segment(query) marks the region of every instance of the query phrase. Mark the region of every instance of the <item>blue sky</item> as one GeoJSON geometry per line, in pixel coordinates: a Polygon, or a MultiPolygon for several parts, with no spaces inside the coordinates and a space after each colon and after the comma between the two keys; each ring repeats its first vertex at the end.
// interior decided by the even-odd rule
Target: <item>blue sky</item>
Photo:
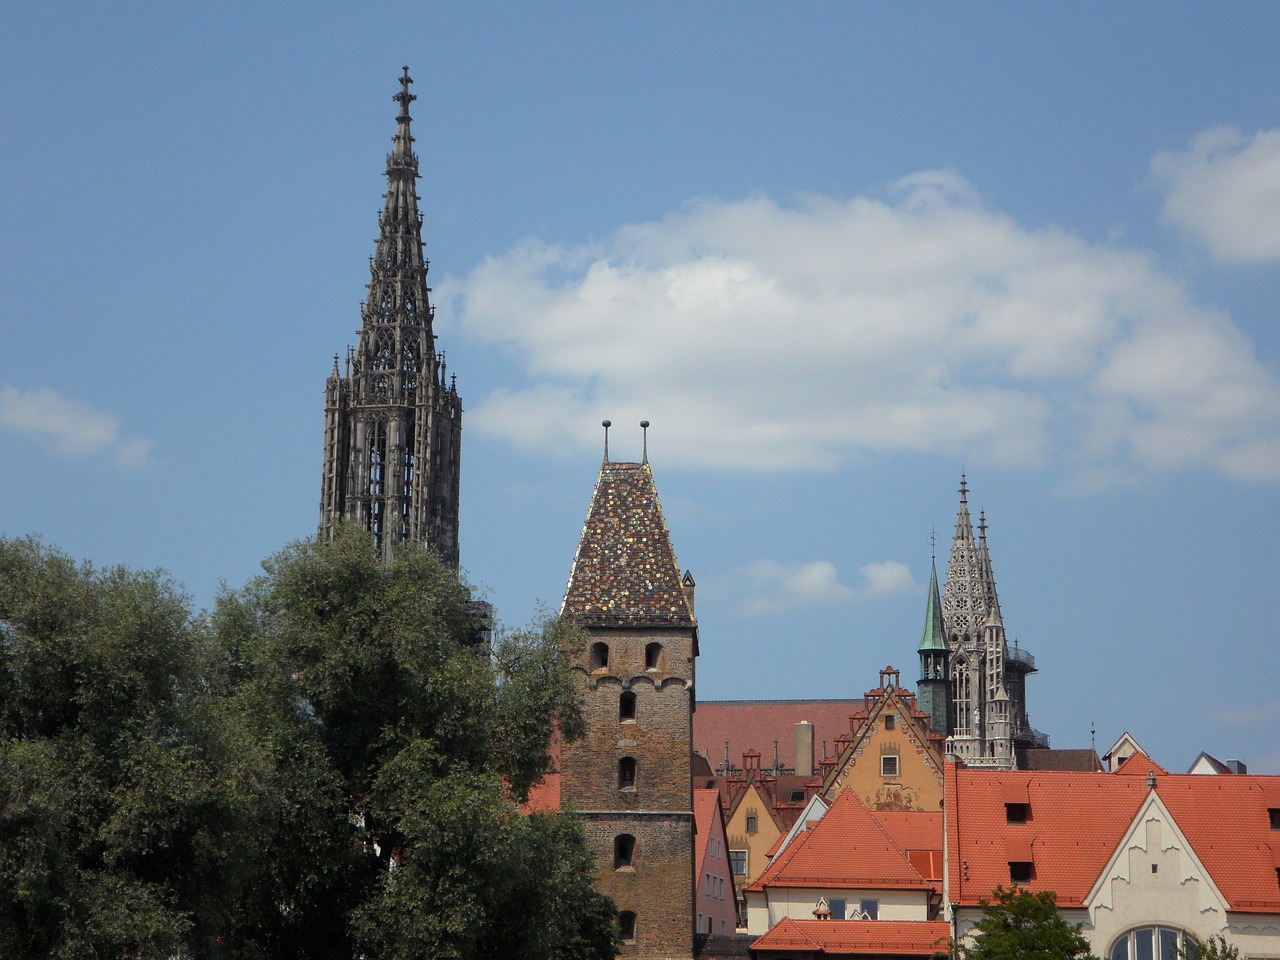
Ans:
{"type": "Polygon", "coordinates": [[[1184,770],[1201,750],[1280,773],[1276,582],[1280,579],[1280,78],[1274,56],[1280,13],[1276,4],[408,4],[216,5],[47,3],[11,9],[0,45],[0,533],[36,533],[79,558],[169,570],[202,606],[256,573],[260,560],[317,524],[323,378],[354,335],[374,241],[400,65],[412,67],[420,186],[441,340],[465,403],[462,563],[511,625],[559,603],[596,476],[606,416],[615,459],[639,457],[641,418],[678,556],[698,581],[701,699],[859,696],[890,663],[914,679],[934,529],[944,565],[964,470],[974,511],[984,509],[1006,628],[1039,662],[1027,692],[1032,723],[1061,747],[1108,746],[1127,729],[1170,769],[1184,770]]]}

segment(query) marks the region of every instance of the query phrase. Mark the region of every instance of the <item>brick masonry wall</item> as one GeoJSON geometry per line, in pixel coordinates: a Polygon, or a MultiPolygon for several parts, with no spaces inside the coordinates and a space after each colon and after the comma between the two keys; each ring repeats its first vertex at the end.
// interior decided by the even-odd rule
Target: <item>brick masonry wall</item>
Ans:
{"type": "Polygon", "coordinates": [[[582,815],[586,837],[597,858],[597,888],[614,899],[618,909],[636,914],[635,941],[621,946],[624,958],[690,958],[693,952],[694,900],[694,824],[691,789],[693,638],[692,630],[594,630],[575,672],[582,694],[587,733],[583,740],[561,747],[562,802],[582,815]],[[636,837],[632,865],[614,869],[615,838],[621,833],[636,837]],[[589,644],[599,641],[609,644],[608,666],[592,669],[589,644]],[[626,756],[635,759],[635,785],[619,787],[619,761],[626,756]],[[620,719],[620,699],[625,692],[635,695],[634,719],[620,719]],[[653,642],[662,644],[655,666],[646,668],[646,647],[653,642]]]}
{"type": "Polygon", "coordinates": [[[613,898],[619,911],[631,911],[637,916],[635,943],[622,944],[621,956],[631,958],[689,958],[693,953],[693,895],[692,882],[694,827],[692,814],[623,814],[588,814],[584,816],[584,829],[589,845],[603,856],[598,859],[597,889],[613,898]],[[613,862],[614,838],[623,833],[635,836],[632,866],[615,869],[613,862]]]}

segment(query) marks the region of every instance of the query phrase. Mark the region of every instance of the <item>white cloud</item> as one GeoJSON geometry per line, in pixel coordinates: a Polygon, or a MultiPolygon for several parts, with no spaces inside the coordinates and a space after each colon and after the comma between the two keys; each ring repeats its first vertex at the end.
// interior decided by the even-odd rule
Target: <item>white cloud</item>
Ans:
{"type": "Polygon", "coordinates": [[[596,448],[601,417],[621,424],[649,418],[651,447],[666,462],[729,470],[830,469],[867,452],[925,451],[996,464],[1054,467],[1083,482],[1106,483],[1156,469],[1208,468],[1255,481],[1280,481],[1280,387],[1227,316],[1189,301],[1184,288],[1140,251],[1094,246],[1061,229],[1028,229],[978,203],[970,186],[953,173],[917,173],[898,184],[892,201],[809,196],[789,206],[767,198],[701,202],[659,221],[623,226],[604,244],[572,248],[529,241],[440,288],[465,335],[508,346],[524,362],[528,383],[479,400],[468,413],[471,427],[541,451],[596,448]]]}
{"type": "Polygon", "coordinates": [[[902,562],[890,560],[866,564],[859,569],[863,579],[862,597],[867,599],[912,591],[918,589],[908,567],[902,562]]]}
{"type": "Polygon", "coordinates": [[[739,578],[741,591],[749,598],[742,603],[741,612],[747,616],[760,616],[805,607],[851,604],[916,589],[916,585],[906,565],[894,560],[869,563],[860,568],[861,582],[856,588],[841,583],[835,566],[831,561],[822,560],[783,565],[771,560],[761,560],[745,568],[739,578]]]}
{"type": "Polygon", "coordinates": [[[95,410],[87,404],[72,400],[51,389],[41,388],[23,391],[7,384],[0,391],[0,427],[44,437],[61,454],[76,457],[106,453],[112,455],[120,466],[128,468],[145,465],[150,459],[150,441],[139,439],[122,439],[119,434],[117,417],[111,413],[95,410]]]}
{"type": "Polygon", "coordinates": [[[1280,129],[1261,131],[1250,138],[1234,128],[1218,127],[1200,133],[1185,152],[1163,152],[1154,158],[1151,169],[1168,192],[1164,208],[1165,219],[1199,238],[1217,259],[1224,261],[1280,261],[1280,129]]]}

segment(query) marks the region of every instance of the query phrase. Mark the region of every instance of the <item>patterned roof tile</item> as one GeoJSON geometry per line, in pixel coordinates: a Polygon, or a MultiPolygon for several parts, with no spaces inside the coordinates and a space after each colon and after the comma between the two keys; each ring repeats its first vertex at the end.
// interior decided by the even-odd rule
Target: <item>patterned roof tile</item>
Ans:
{"type": "Polygon", "coordinates": [[[785,918],[752,944],[752,952],[803,952],[833,955],[929,956],[945,953],[950,931],[945,921],[901,921],[799,920],[785,918]]]}
{"type": "Polygon", "coordinates": [[[588,627],[695,626],[648,463],[606,463],[602,466],[561,609],[588,627]]]}

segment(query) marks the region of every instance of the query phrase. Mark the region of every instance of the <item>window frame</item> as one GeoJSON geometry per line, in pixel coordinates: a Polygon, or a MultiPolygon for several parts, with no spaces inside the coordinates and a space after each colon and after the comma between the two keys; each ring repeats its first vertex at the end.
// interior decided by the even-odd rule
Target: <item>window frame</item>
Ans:
{"type": "Polygon", "coordinates": [[[900,770],[899,754],[895,753],[888,753],[880,755],[881,765],[880,775],[883,777],[898,777],[901,775],[900,770]],[[891,762],[892,770],[886,768],[891,762]]]}

